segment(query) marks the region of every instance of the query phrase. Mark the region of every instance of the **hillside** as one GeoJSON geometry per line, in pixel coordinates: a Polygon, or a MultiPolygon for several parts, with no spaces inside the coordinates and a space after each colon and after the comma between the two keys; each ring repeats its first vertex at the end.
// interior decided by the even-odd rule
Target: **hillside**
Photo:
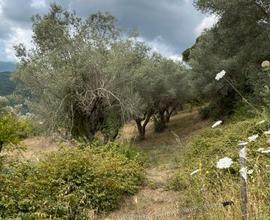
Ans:
{"type": "Polygon", "coordinates": [[[163,0],[160,4],[142,3],[134,0],[126,1],[128,5],[122,5],[123,1],[112,1],[108,4],[88,4],[71,0],[69,5],[56,3],[38,4],[28,1],[30,10],[23,10],[22,6],[5,0],[0,6],[0,12],[9,9],[17,15],[18,7],[24,16],[32,17],[32,22],[22,26],[11,13],[2,14],[6,21],[13,20],[6,25],[8,31],[0,43],[0,139],[0,219],[56,219],[85,220],[89,219],[112,220],[174,220],[178,219],[203,220],[270,220],[270,46],[270,0],[250,1],[188,0],[178,4],[170,0],[163,0]],[[13,54],[17,57],[15,62],[6,62],[13,54]]]}
{"type": "Polygon", "coordinates": [[[0,96],[5,96],[10,94],[14,91],[15,87],[15,81],[14,83],[11,79],[10,81],[11,73],[15,71],[16,67],[16,64],[12,62],[10,62],[0,61],[0,96]]]}
{"type": "MultiPolygon", "coordinates": [[[[203,129],[209,125],[209,121],[200,119],[197,111],[191,112],[180,112],[172,117],[167,129],[161,134],[154,133],[152,121],[147,128],[145,140],[140,142],[133,142],[133,138],[137,135],[135,124],[131,122],[125,125],[121,131],[118,141],[123,143],[132,142],[131,149],[136,149],[144,155],[146,162],[145,173],[146,179],[144,184],[137,194],[131,197],[127,197],[114,212],[104,216],[99,216],[99,218],[108,220],[125,219],[138,219],[142,216],[142,219],[166,219],[171,220],[175,219],[174,213],[180,205],[183,209],[188,198],[181,192],[175,191],[168,188],[170,180],[173,176],[177,174],[178,169],[182,167],[182,154],[187,143],[196,135],[201,133],[203,129]]],[[[17,152],[16,157],[22,156],[26,159],[37,162],[41,161],[45,154],[59,150],[59,143],[51,138],[35,137],[24,140],[23,144],[28,148],[21,154],[17,152]]],[[[185,213],[180,213],[176,216],[186,217],[185,213]]],[[[64,146],[69,146],[71,143],[65,143],[64,146]]]]}
{"type": "Polygon", "coordinates": [[[16,86],[14,81],[10,80],[11,72],[0,72],[0,96],[4,96],[9,95],[13,92],[16,86]]]}
{"type": "Polygon", "coordinates": [[[0,72],[11,72],[15,71],[16,67],[16,64],[12,62],[10,62],[0,61],[0,72]]]}

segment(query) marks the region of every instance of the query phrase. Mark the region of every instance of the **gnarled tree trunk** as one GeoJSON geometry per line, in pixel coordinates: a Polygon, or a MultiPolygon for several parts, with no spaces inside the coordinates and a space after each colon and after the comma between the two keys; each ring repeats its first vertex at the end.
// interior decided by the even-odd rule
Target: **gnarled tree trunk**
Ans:
{"type": "Polygon", "coordinates": [[[135,119],[135,120],[137,127],[139,135],[138,136],[138,140],[143,140],[145,137],[146,127],[150,120],[153,113],[151,112],[153,111],[149,111],[149,112],[145,114],[144,118],[139,118],[135,119]]]}
{"type": "Polygon", "coordinates": [[[159,111],[157,115],[154,118],[154,122],[155,132],[156,132],[160,133],[164,131],[166,127],[165,111],[165,109],[160,111],[159,111]]]}
{"type": "Polygon", "coordinates": [[[170,119],[176,108],[174,107],[170,107],[172,108],[167,108],[165,111],[165,120],[167,124],[170,120],[170,119]]]}

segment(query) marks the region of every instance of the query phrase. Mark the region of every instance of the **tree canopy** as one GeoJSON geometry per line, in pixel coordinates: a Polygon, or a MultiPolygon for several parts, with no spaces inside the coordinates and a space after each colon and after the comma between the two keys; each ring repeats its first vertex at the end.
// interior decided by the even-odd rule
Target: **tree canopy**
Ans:
{"type": "Polygon", "coordinates": [[[48,14],[43,16],[37,15],[33,17],[33,34],[34,48],[30,51],[25,49],[23,45],[16,46],[17,54],[21,61],[16,74],[16,78],[23,93],[27,95],[30,107],[44,119],[52,131],[58,128],[64,128],[74,136],[84,136],[91,140],[97,131],[101,131],[108,139],[115,138],[122,123],[128,120],[133,119],[147,122],[155,114],[163,115],[165,111],[176,106],[184,101],[184,97],[181,93],[185,92],[183,81],[184,68],[179,62],[178,64],[159,55],[151,53],[151,48],[147,47],[144,43],[137,40],[136,35],[122,32],[118,26],[114,17],[107,13],[98,12],[85,19],[80,18],[74,13],[68,12],[57,5],[53,4],[48,14]]]}
{"type": "Polygon", "coordinates": [[[242,98],[227,84],[215,82],[215,75],[223,69],[227,72],[226,77],[236,86],[239,91],[260,103],[259,91],[266,75],[261,72],[261,62],[269,57],[269,14],[269,1],[247,0],[230,1],[220,0],[195,0],[196,7],[204,12],[210,13],[218,16],[218,23],[212,28],[204,32],[199,38],[194,46],[184,54],[186,59],[192,67],[194,74],[193,78],[198,92],[197,95],[205,100],[210,100],[210,104],[215,108],[214,114],[218,115],[231,113],[235,105],[242,98]]]}

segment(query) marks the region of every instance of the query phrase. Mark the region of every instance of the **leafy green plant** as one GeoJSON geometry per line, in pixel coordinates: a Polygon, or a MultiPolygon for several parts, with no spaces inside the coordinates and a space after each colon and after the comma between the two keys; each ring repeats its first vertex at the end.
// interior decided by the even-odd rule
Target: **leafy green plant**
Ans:
{"type": "Polygon", "coordinates": [[[40,214],[44,218],[77,219],[87,219],[87,214],[91,210],[96,210],[100,212],[109,211],[117,207],[123,196],[133,194],[138,190],[143,181],[143,170],[139,158],[139,154],[134,151],[129,151],[127,147],[122,147],[118,148],[119,144],[109,143],[108,145],[102,146],[86,146],[79,148],[66,148],[50,154],[42,161],[36,164],[28,162],[15,162],[4,167],[0,175],[0,217],[7,218],[11,218],[20,217],[25,218],[36,217],[40,214]]]}
{"type": "Polygon", "coordinates": [[[0,153],[5,145],[10,144],[17,144],[20,140],[24,138],[31,132],[31,128],[27,120],[24,119],[11,112],[4,112],[0,113],[0,153]]]}

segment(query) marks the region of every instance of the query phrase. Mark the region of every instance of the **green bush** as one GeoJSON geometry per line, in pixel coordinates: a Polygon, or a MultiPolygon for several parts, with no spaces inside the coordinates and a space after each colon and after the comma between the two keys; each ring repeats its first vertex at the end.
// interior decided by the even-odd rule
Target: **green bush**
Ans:
{"type": "Polygon", "coordinates": [[[17,217],[24,218],[43,218],[76,219],[86,219],[89,211],[94,209],[100,212],[109,211],[117,207],[123,196],[133,194],[138,190],[143,181],[143,172],[138,153],[131,151],[126,147],[121,147],[114,143],[110,143],[104,146],[96,146],[76,148],[62,149],[57,152],[49,154],[44,160],[36,164],[28,162],[18,162],[7,165],[2,169],[0,176],[0,217],[5,218],[13,218],[17,217]]]}
{"type": "Polygon", "coordinates": [[[4,145],[11,144],[16,144],[22,139],[26,137],[31,131],[31,127],[27,120],[24,119],[14,113],[10,112],[0,112],[0,152],[1,152],[4,145]]]}

